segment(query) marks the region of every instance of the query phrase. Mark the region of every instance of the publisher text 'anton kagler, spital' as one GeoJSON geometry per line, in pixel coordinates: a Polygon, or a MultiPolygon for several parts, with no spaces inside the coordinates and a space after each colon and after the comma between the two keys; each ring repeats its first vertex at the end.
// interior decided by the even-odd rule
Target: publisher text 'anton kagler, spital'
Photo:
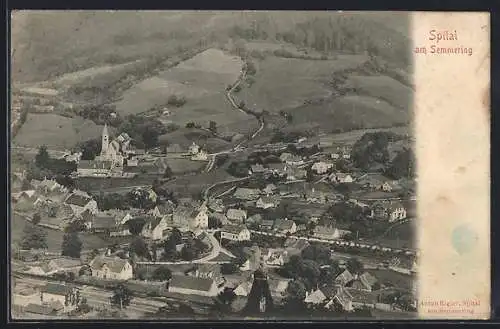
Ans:
{"type": "Polygon", "coordinates": [[[465,54],[472,57],[472,48],[461,45],[457,45],[449,44],[449,42],[447,46],[439,45],[440,42],[447,41],[459,41],[459,37],[456,30],[450,31],[444,31],[430,30],[428,40],[434,43],[430,47],[430,54],[465,54]]]}

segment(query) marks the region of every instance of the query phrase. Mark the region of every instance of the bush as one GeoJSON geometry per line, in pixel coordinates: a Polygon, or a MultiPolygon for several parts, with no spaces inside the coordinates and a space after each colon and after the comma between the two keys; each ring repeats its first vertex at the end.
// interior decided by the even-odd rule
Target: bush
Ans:
{"type": "Polygon", "coordinates": [[[180,107],[182,107],[187,101],[185,97],[181,96],[171,95],[168,99],[167,104],[171,106],[180,107]]]}

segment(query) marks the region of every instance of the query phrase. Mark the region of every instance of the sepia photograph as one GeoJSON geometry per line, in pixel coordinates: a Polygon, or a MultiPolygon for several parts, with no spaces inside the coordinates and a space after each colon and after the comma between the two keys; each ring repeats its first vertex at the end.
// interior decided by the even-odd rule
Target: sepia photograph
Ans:
{"type": "Polygon", "coordinates": [[[333,320],[416,319],[418,314],[419,248],[417,234],[417,178],[413,100],[415,91],[410,14],[406,12],[280,11],[67,11],[12,11],[11,19],[10,247],[10,314],[13,320],[261,320],[333,320]]]}

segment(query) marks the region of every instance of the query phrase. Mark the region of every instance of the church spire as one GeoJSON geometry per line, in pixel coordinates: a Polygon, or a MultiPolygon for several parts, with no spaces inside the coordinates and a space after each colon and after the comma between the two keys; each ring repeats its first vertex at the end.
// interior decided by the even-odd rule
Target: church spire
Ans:
{"type": "Polygon", "coordinates": [[[109,143],[109,135],[107,125],[107,123],[105,123],[102,134],[102,142],[101,151],[101,155],[105,155],[108,149],[109,143]]]}

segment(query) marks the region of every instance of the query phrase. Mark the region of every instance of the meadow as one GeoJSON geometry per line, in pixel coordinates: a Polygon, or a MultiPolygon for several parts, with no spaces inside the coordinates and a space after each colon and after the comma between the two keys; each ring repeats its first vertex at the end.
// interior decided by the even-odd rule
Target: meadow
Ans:
{"type": "Polygon", "coordinates": [[[80,117],[70,118],[54,114],[38,114],[30,113],[26,121],[21,128],[12,142],[18,145],[28,147],[37,147],[41,145],[46,145],[51,149],[59,149],[61,150],[73,148],[76,143],[90,139],[100,137],[102,132],[103,127],[96,124],[89,120],[84,119],[80,117]]]}

